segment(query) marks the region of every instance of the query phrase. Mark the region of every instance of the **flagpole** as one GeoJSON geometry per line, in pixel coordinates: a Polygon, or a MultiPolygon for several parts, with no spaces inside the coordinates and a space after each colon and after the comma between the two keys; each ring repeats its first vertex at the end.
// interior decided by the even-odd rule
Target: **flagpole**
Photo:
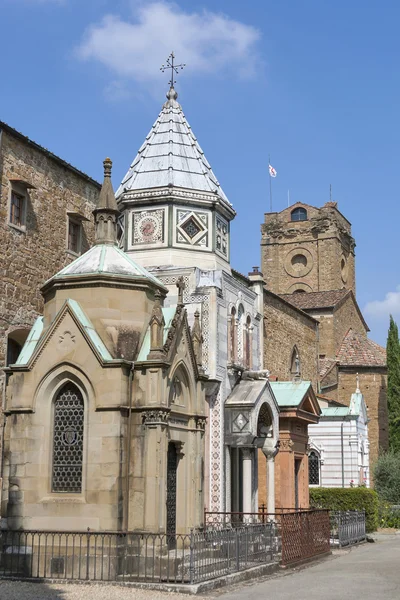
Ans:
{"type": "Polygon", "coordinates": [[[269,156],[269,163],[268,167],[269,177],[270,197],[270,212],[272,213],[272,181],[270,170],[271,161],[270,160],[270,154],[269,156]]]}

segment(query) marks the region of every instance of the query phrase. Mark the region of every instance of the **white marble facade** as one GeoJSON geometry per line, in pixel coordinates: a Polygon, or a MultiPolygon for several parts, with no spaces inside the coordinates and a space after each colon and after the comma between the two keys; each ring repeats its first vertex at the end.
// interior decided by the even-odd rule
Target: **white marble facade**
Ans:
{"type": "Polygon", "coordinates": [[[345,487],[370,486],[368,423],[367,410],[363,396],[358,387],[356,391],[352,396],[349,407],[326,401],[320,400],[322,414],[319,423],[309,426],[310,446],[310,486],[333,487],[345,487]]]}
{"type": "MultiPolygon", "coordinates": [[[[171,88],[161,112],[116,193],[117,202],[122,215],[122,228],[121,247],[139,263],[157,276],[169,290],[164,306],[174,306],[177,301],[177,281],[182,276],[185,284],[184,299],[190,325],[197,309],[200,313],[203,336],[203,367],[210,380],[207,397],[208,421],[206,432],[205,507],[212,511],[222,511],[231,509],[231,490],[239,483],[231,481],[231,452],[225,441],[225,403],[241,373],[246,370],[262,377],[263,338],[262,301],[263,280],[257,269],[246,278],[232,270],[230,264],[230,222],[236,214],[218,182],[182,112],[175,90],[171,88]]],[[[252,438],[244,436],[245,428],[242,437],[234,442],[241,444],[246,438],[246,452],[240,449],[240,467],[248,474],[251,468],[251,502],[248,488],[246,498],[241,499],[240,506],[257,510],[257,463],[256,432],[252,438]],[[248,456],[248,449],[251,462],[244,463],[244,455],[248,456]]],[[[261,396],[250,409],[257,412],[256,419],[264,398],[270,414],[268,418],[274,425],[269,434],[274,447],[278,437],[278,410],[267,380],[261,396]]]]}

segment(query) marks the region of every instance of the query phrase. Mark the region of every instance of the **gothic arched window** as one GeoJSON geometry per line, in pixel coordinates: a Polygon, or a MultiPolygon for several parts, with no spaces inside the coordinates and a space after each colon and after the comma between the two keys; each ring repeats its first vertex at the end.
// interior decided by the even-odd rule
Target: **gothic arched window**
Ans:
{"type": "Polygon", "coordinates": [[[80,493],[82,489],[83,451],[84,411],[84,402],[80,390],[72,382],[68,382],[62,387],[57,396],[54,403],[53,457],[52,486],[52,492],[80,493]]]}
{"type": "Polygon", "coordinates": [[[230,321],[229,342],[228,340],[229,347],[228,349],[229,359],[231,363],[235,363],[237,359],[237,354],[236,331],[236,311],[235,307],[232,307],[230,315],[230,321]]]}
{"type": "Polygon", "coordinates": [[[237,317],[237,352],[236,354],[238,363],[243,365],[244,361],[244,329],[245,331],[244,322],[244,308],[241,303],[238,308],[237,317]]]}
{"type": "Polygon", "coordinates": [[[299,207],[294,209],[291,213],[291,221],[302,221],[307,220],[307,213],[306,209],[302,207],[299,207]]]}
{"type": "Polygon", "coordinates": [[[309,485],[320,485],[320,460],[319,456],[315,451],[311,451],[308,458],[309,472],[309,485]]]}
{"type": "Polygon", "coordinates": [[[252,347],[252,338],[251,334],[252,330],[251,318],[249,315],[246,320],[246,323],[244,337],[244,360],[246,369],[251,369],[252,365],[252,351],[251,353],[252,347]]]}

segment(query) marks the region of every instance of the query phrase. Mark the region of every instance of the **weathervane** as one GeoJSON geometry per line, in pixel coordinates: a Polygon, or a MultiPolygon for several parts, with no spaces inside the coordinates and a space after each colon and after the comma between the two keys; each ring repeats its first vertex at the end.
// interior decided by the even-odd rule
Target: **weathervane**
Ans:
{"type": "Polygon", "coordinates": [[[174,82],[174,72],[177,73],[179,72],[178,69],[183,70],[183,69],[186,65],[187,64],[183,64],[175,65],[174,62],[175,57],[174,52],[171,52],[171,53],[167,59],[165,66],[164,63],[160,69],[163,72],[168,69],[171,69],[171,78],[169,82],[171,88],[173,87],[176,82],[175,80],[174,82]]]}

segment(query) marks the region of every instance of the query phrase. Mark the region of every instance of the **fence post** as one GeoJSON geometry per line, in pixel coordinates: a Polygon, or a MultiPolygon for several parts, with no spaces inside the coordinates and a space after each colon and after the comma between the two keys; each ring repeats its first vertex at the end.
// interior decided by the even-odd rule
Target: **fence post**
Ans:
{"type": "Polygon", "coordinates": [[[89,580],[89,564],[90,546],[90,535],[89,530],[86,534],[87,538],[86,551],[87,556],[86,557],[86,579],[89,580]]]}
{"type": "Polygon", "coordinates": [[[195,571],[194,544],[194,533],[192,528],[190,531],[190,552],[189,573],[189,579],[191,586],[194,582],[195,576],[195,571]]]}
{"type": "Polygon", "coordinates": [[[239,539],[239,528],[236,528],[235,530],[235,534],[236,554],[236,569],[238,573],[240,569],[240,558],[239,539]]]}

